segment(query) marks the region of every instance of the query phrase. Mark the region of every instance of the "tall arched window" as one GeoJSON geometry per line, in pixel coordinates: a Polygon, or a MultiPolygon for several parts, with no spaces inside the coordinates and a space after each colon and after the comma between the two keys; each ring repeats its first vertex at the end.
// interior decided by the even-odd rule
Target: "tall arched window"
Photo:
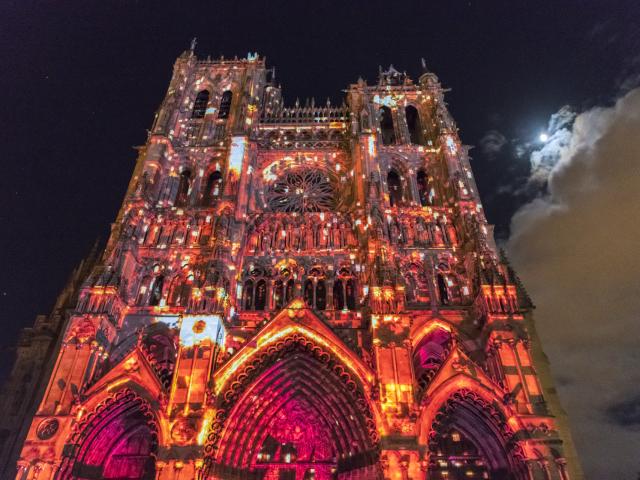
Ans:
{"type": "Polygon", "coordinates": [[[201,90],[197,95],[195,100],[193,109],[192,114],[192,118],[203,118],[205,115],[207,107],[209,100],[210,94],[208,90],[201,90]]]}
{"type": "Polygon", "coordinates": [[[417,171],[416,178],[420,200],[420,204],[423,206],[429,205],[429,195],[428,178],[426,172],[422,168],[417,171]]]}
{"type": "Polygon", "coordinates": [[[288,265],[280,268],[278,277],[274,284],[273,298],[275,307],[279,309],[283,308],[289,304],[293,298],[294,292],[294,281],[291,277],[291,271],[288,265]]]}
{"type": "Polygon", "coordinates": [[[191,178],[191,173],[189,170],[185,170],[181,173],[175,205],[178,206],[182,206],[187,205],[190,186],[191,178]]]}
{"type": "Polygon", "coordinates": [[[449,305],[449,296],[448,292],[447,281],[445,275],[441,273],[438,273],[437,278],[437,283],[440,300],[443,305],[449,305]]]}
{"type": "Polygon", "coordinates": [[[326,310],[326,286],[324,280],[318,280],[316,287],[316,297],[315,301],[316,305],[316,309],[321,310],[326,310]]]}
{"type": "Polygon", "coordinates": [[[281,279],[277,279],[274,285],[274,303],[276,308],[279,309],[283,308],[285,304],[285,290],[284,283],[281,279]]]}
{"type": "Polygon", "coordinates": [[[338,279],[334,282],[333,291],[333,301],[335,310],[344,310],[344,298],[343,285],[342,280],[338,279]]]}
{"type": "Polygon", "coordinates": [[[356,310],[356,292],[355,281],[352,277],[346,281],[345,289],[346,305],[348,310],[356,310]]]}
{"type": "Polygon", "coordinates": [[[314,304],[314,287],[313,282],[311,279],[307,279],[305,283],[304,290],[303,294],[304,294],[305,303],[308,307],[313,308],[314,304]]]}
{"type": "Polygon", "coordinates": [[[203,205],[207,205],[214,199],[220,196],[222,192],[222,175],[220,171],[217,170],[212,173],[209,176],[206,183],[202,201],[203,205]]]}
{"type": "Polygon", "coordinates": [[[222,95],[219,111],[218,118],[223,119],[229,118],[228,117],[231,109],[233,94],[230,90],[226,90],[222,95]]]}
{"type": "Polygon", "coordinates": [[[267,288],[265,279],[262,279],[257,282],[256,286],[255,299],[255,310],[264,310],[266,305],[267,288]]]}
{"type": "Polygon", "coordinates": [[[407,303],[412,303],[416,301],[416,281],[414,277],[413,273],[409,272],[404,275],[405,281],[405,299],[407,303]]]}
{"type": "Polygon", "coordinates": [[[285,304],[287,304],[292,300],[293,300],[295,284],[294,286],[294,281],[295,280],[291,279],[287,282],[285,292],[285,304]]]}
{"type": "Polygon", "coordinates": [[[149,306],[158,306],[161,300],[162,296],[164,281],[164,276],[160,275],[154,279],[152,286],[149,298],[149,306]]]}
{"type": "Polygon", "coordinates": [[[247,280],[244,285],[243,292],[243,306],[245,310],[253,310],[253,304],[254,284],[252,280],[247,280]]]}
{"type": "Polygon", "coordinates": [[[391,110],[388,107],[384,106],[379,109],[380,117],[380,126],[383,143],[383,145],[390,145],[395,143],[395,135],[393,119],[391,110]]]}
{"type": "Polygon", "coordinates": [[[356,310],[356,294],[355,281],[349,269],[344,268],[339,271],[340,277],[335,280],[333,290],[333,304],[335,310],[356,310]]]}
{"type": "Polygon", "coordinates": [[[193,276],[186,279],[181,277],[176,277],[173,283],[169,297],[169,304],[173,306],[179,306],[186,307],[189,301],[191,294],[192,284],[193,280],[193,276]]]}
{"type": "MultiPolygon", "coordinates": [[[[145,276],[141,282],[138,294],[136,301],[136,304],[142,306],[145,298],[146,294],[149,294],[149,290],[152,288],[153,278],[150,276],[145,276]]],[[[80,307],[77,309],[82,310],[80,307]]]]}
{"type": "Polygon", "coordinates": [[[424,138],[421,124],[419,114],[416,108],[412,105],[408,105],[405,109],[405,116],[410,136],[410,143],[418,145],[424,145],[424,138]]]}
{"type": "Polygon", "coordinates": [[[319,268],[315,267],[310,271],[309,278],[305,281],[303,293],[306,305],[311,308],[322,310],[326,310],[326,294],[327,294],[323,271],[319,268]]]}
{"type": "Polygon", "coordinates": [[[403,195],[403,190],[400,177],[396,170],[392,169],[388,172],[387,179],[387,185],[389,193],[390,206],[397,206],[402,203],[403,195]]]}

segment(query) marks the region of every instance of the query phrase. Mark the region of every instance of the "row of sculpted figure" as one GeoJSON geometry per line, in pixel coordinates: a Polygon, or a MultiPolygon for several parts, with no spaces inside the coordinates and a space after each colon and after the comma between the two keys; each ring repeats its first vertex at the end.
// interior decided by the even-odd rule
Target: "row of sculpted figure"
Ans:
{"type": "Polygon", "coordinates": [[[302,251],[320,249],[336,249],[348,247],[356,247],[358,243],[354,232],[352,218],[348,216],[321,214],[310,214],[297,217],[277,218],[267,218],[257,219],[248,238],[247,253],[252,254],[264,254],[274,251],[302,251]]]}
{"type": "Polygon", "coordinates": [[[122,236],[127,239],[131,239],[140,245],[148,247],[187,246],[191,247],[212,245],[212,238],[224,240],[230,235],[231,217],[229,211],[225,209],[220,215],[188,217],[181,216],[179,220],[163,219],[158,219],[147,222],[143,218],[132,215],[128,215],[123,222],[122,236]]]}
{"type": "MultiPolygon", "coordinates": [[[[399,244],[407,246],[436,247],[451,246],[457,244],[458,238],[455,226],[451,223],[443,220],[442,217],[433,221],[429,221],[420,216],[399,215],[392,217],[388,217],[387,227],[388,229],[389,241],[393,244],[399,244]]],[[[383,236],[382,225],[376,225],[376,231],[379,236],[383,236]]]]}

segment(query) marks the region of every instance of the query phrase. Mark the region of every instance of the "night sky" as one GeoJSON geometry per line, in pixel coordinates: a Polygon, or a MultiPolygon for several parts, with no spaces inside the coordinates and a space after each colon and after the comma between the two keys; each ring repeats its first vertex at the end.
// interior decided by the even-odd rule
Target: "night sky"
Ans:
{"type": "Polygon", "coordinates": [[[637,305],[640,298],[637,261],[640,176],[640,114],[640,2],[607,0],[394,2],[388,1],[244,2],[79,1],[0,1],[0,138],[3,171],[0,177],[0,319],[2,323],[3,373],[20,329],[31,324],[36,314],[48,312],[74,266],[87,254],[98,237],[105,241],[122,199],[137,157],[133,147],[144,143],[155,112],[166,91],[175,59],[197,36],[199,56],[242,56],[257,50],[277,72],[287,103],[308,97],[341,102],[341,90],[361,76],[375,83],[379,65],[392,65],[418,79],[421,56],[450,91],[446,98],[465,144],[473,145],[472,164],[490,223],[495,223],[498,240],[508,248],[537,306],[540,334],[554,366],[561,397],[574,425],[574,434],[589,478],[635,479],[640,467],[640,336],[637,305]],[[579,127],[583,142],[602,138],[595,151],[583,156],[566,146],[575,144],[579,127]],[[565,217],[547,221],[549,208],[566,201],[565,217]],[[620,307],[611,314],[592,315],[607,301],[620,307]],[[588,182],[571,187],[582,166],[589,172],[588,182]],[[608,213],[623,204],[628,215],[607,220],[608,213]],[[599,277],[597,293],[576,287],[599,277]],[[546,290],[564,295],[564,285],[572,285],[566,296],[549,299],[546,290]],[[543,146],[538,136],[547,131],[553,141],[543,146]],[[595,398],[600,387],[608,389],[600,402],[595,398]],[[621,161],[609,163],[612,153],[621,161]],[[510,232],[513,214],[520,209],[510,232]],[[603,265],[589,262],[597,256],[603,265]],[[634,273],[620,277],[621,269],[634,273]]]}

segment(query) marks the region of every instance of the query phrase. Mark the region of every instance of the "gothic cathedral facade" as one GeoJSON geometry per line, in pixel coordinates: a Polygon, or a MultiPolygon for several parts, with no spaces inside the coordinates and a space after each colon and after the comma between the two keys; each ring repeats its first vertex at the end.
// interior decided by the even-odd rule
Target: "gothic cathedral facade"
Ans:
{"type": "Polygon", "coordinates": [[[36,401],[17,440],[11,477],[20,480],[80,479],[451,480],[469,479],[576,480],[582,476],[533,326],[529,299],[495,244],[480,201],[468,157],[446,105],[438,78],[425,69],[417,81],[391,67],[372,85],[361,79],[348,87],[343,105],[301,103],[285,107],[273,72],[257,54],[234,60],[198,59],[191,48],[177,59],[169,88],[138,157],[132,179],[104,252],[95,260],[57,311],[58,337],[51,341],[51,362],[41,367],[42,388],[33,390],[36,401]]]}

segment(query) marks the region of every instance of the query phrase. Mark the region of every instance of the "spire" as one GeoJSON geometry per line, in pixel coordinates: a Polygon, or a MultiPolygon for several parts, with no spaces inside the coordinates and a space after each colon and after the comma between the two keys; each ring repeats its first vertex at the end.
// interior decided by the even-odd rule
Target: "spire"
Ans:
{"type": "Polygon", "coordinates": [[[425,59],[421,57],[421,65],[423,72],[419,78],[419,82],[427,86],[434,86],[438,85],[439,81],[437,76],[432,72],[427,67],[425,59]]]}
{"type": "Polygon", "coordinates": [[[193,53],[194,53],[197,45],[197,37],[193,37],[190,44],[190,52],[193,53]]]}

